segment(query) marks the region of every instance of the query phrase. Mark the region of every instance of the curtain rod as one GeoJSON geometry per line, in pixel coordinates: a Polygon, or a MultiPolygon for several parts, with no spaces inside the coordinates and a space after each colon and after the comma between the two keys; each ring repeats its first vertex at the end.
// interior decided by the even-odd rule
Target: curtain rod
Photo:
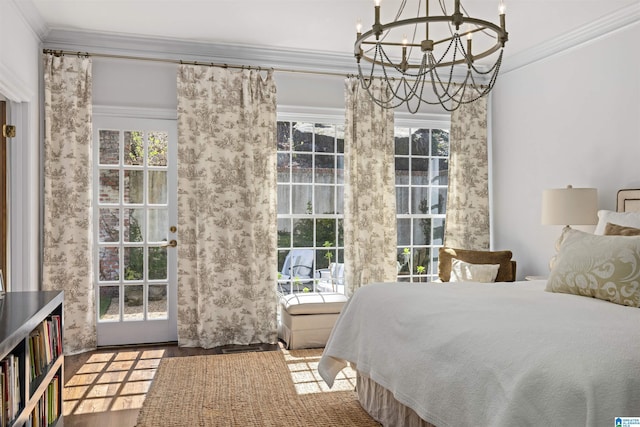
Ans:
{"type": "Polygon", "coordinates": [[[188,65],[198,65],[225,68],[255,70],[262,71],[271,70],[279,72],[310,74],[346,77],[355,77],[355,74],[349,74],[332,72],[301,70],[273,67],[267,67],[240,65],[221,63],[194,61],[188,61],[162,58],[146,57],[128,55],[110,54],[68,51],[48,49],[43,49],[43,54],[51,54],[55,56],[73,55],[80,57],[96,57],[117,59],[138,60],[142,61],[159,62],[188,65]]]}

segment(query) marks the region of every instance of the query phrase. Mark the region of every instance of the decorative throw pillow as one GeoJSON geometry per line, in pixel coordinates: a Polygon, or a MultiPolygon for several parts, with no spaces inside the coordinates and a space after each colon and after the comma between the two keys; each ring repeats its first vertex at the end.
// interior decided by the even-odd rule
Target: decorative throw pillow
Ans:
{"type": "Polygon", "coordinates": [[[623,226],[617,224],[607,223],[605,228],[604,235],[608,235],[631,236],[640,236],[640,228],[629,227],[623,226]]]}
{"type": "Polygon", "coordinates": [[[511,260],[512,256],[512,251],[491,251],[469,250],[446,247],[441,247],[439,251],[438,272],[441,282],[448,282],[450,278],[452,263],[453,258],[473,264],[499,264],[500,266],[495,282],[504,282],[513,281],[515,274],[514,267],[511,260]]]}
{"type": "Polygon", "coordinates": [[[548,280],[546,290],[552,292],[566,293],[593,297],[619,304],[636,307],[640,307],[640,237],[594,235],[577,230],[568,229],[564,237],[548,280]]]}
{"type": "Polygon", "coordinates": [[[629,227],[640,228],[640,212],[617,212],[605,210],[599,210],[598,215],[599,221],[593,234],[604,235],[605,233],[606,224],[609,223],[617,224],[622,226],[629,227]]]}
{"type": "Polygon", "coordinates": [[[452,262],[451,269],[450,282],[472,282],[489,283],[495,281],[500,265],[498,264],[474,264],[465,262],[458,259],[453,259],[452,262]]]}

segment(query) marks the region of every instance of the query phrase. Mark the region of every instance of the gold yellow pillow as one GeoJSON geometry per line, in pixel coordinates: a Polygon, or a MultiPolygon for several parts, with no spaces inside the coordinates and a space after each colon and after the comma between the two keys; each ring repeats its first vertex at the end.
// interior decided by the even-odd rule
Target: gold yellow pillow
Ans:
{"type": "Polygon", "coordinates": [[[640,236],[640,228],[629,227],[611,223],[606,223],[604,235],[608,235],[633,236],[640,236]]]}
{"type": "Polygon", "coordinates": [[[512,255],[512,251],[489,251],[469,250],[446,247],[441,247],[439,250],[438,273],[442,282],[450,282],[452,262],[453,258],[472,264],[499,264],[500,266],[495,281],[500,282],[513,281],[515,276],[511,259],[512,255]]]}

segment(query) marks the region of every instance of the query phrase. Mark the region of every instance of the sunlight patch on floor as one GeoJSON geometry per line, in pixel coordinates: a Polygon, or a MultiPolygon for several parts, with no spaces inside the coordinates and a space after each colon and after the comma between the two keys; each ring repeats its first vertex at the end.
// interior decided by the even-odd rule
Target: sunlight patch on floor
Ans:
{"type": "Polygon", "coordinates": [[[135,409],[141,408],[157,369],[164,354],[164,350],[151,350],[147,351],[139,351],[105,352],[92,355],[71,379],[65,384],[63,410],[65,416],[101,412],[135,409]]]}
{"type": "Polygon", "coordinates": [[[356,373],[352,368],[348,366],[337,375],[332,388],[329,388],[319,374],[317,369],[321,356],[321,350],[290,350],[282,349],[285,357],[296,392],[300,395],[316,393],[320,393],[342,391],[351,391],[355,390],[356,380],[356,373]]]}

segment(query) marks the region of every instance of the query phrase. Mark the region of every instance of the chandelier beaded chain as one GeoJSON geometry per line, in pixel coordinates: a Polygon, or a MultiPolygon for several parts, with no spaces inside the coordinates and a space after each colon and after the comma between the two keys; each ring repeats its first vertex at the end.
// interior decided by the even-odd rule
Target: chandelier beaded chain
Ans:
{"type": "Polygon", "coordinates": [[[505,27],[504,3],[500,2],[499,25],[467,15],[459,0],[454,0],[454,14],[447,15],[444,0],[439,0],[442,15],[437,16],[429,15],[429,0],[418,0],[418,11],[425,9],[426,15],[407,19],[401,19],[408,0],[402,0],[394,21],[387,24],[380,24],[380,0],[376,0],[375,10],[375,21],[370,31],[362,33],[359,23],[354,50],[358,68],[358,77],[362,86],[369,94],[376,104],[384,108],[395,108],[405,104],[410,113],[417,113],[422,103],[441,106],[448,111],[453,111],[488,94],[495,85],[502,61],[504,46],[509,37],[505,27]],[[380,79],[386,84],[380,94],[371,90],[374,79],[380,79]],[[435,41],[431,39],[430,33],[436,25],[445,38],[435,41]],[[424,28],[425,39],[416,43],[416,37],[419,28],[424,28]],[[406,38],[408,31],[414,33],[410,44],[406,38]],[[484,37],[473,45],[473,35],[484,37]],[[367,73],[363,68],[363,62],[371,64],[367,73]],[[486,60],[494,59],[493,65],[487,65],[486,60]],[[403,30],[401,42],[396,35],[403,30]],[[437,47],[440,52],[437,59],[434,52],[437,47]],[[466,45],[461,39],[467,36],[466,45]],[[419,48],[418,55],[411,55],[419,48]],[[464,26],[467,30],[459,31],[464,26]],[[391,56],[387,51],[394,52],[391,56]]]}

